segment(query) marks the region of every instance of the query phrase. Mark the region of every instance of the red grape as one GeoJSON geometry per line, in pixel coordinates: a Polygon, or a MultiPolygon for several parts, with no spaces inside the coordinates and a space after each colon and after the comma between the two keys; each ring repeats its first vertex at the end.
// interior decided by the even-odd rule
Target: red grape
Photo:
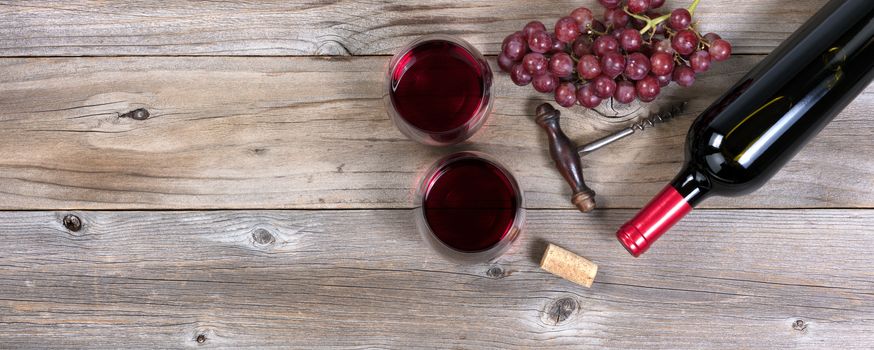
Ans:
{"type": "Polygon", "coordinates": [[[636,89],[634,84],[628,81],[620,81],[618,82],[613,96],[616,101],[627,104],[633,102],[636,97],[636,89]]]}
{"type": "Polygon", "coordinates": [[[569,43],[574,41],[580,34],[579,26],[575,19],[569,16],[560,19],[556,22],[554,30],[556,37],[561,41],[565,43],[569,43]]]}
{"type": "Polygon", "coordinates": [[[621,74],[625,69],[626,64],[625,59],[622,55],[617,52],[608,52],[602,57],[601,62],[601,69],[603,74],[611,78],[615,78],[621,74]]]}
{"type": "Polygon", "coordinates": [[[603,99],[611,97],[614,93],[616,89],[617,85],[613,79],[608,77],[604,75],[602,75],[595,78],[590,84],[593,89],[593,93],[597,96],[603,99]]]}
{"type": "Polygon", "coordinates": [[[672,11],[668,21],[671,28],[677,31],[684,30],[690,26],[691,22],[691,15],[687,9],[681,8],[677,8],[672,11]]]}
{"type": "Polygon", "coordinates": [[[675,52],[671,44],[671,40],[666,39],[664,40],[657,40],[653,42],[653,48],[654,52],[660,52],[665,53],[672,56],[675,52]]]}
{"type": "Polygon", "coordinates": [[[691,30],[682,30],[674,35],[671,43],[674,50],[681,55],[686,56],[690,54],[694,51],[698,44],[698,39],[695,33],[691,30]]]}
{"type": "Polygon", "coordinates": [[[577,89],[577,101],[581,106],[589,108],[594,108],[598,106],[601,102],[601,98],[595,95],[591,84],[587,84],[582,86],[577,89]]]}
{"type": "Polygon", "coordinates": [[[660,92],[660,86],[658,80],[653,76],[649,75],[636,82],[636,91],[639,99],[644,102],[649,102],[655,99],[655,98],[660,92]]]}
{"type": "Polygon", "coordinates": [[[552,40],[550,36],[547,32],[543,31],[535,31],[529,35],[528,40],[528,44],[531,51],[539,53],[545,53],[549,51],[552,47],[552,40]]]}
{"type": "Polygon", "coordinates": [[[559,41],[554,33],[550,33],[550,37],[552,41],[552,46],[549,50],[548,53],[553,53],[564,52],[566,48],[566,43],[559,41]]]}
{"type": "Polygon", "coordinates": [[[574,84],[569,82],[565,82],[560,84],[555,90],[554,98],[557,103],[563,107],[570,107],[574,105],[577,101],[576,96],[576,88],[574,84]]]}
{"type": "Polygon", "coordinates": [[[643,43],[643,39],[639,31],[635,29],[629,28],[625,28],[627,29],[621,30],[620,41],[622,48],[627,52],[634,52],[639,51],[643,43]]]}
{"type": "Polygon", "coordinates": [[[657,96],[647,97],[642,97],[638,96],[638,98],[641,102],[645,102],[646,103],[654,101],[657,96]]]}
{"type": "Polygon", "coordinates": [[[663,75],[657,75],[654,77],[658,80],[660,87],[665,87],[669,85],[672,80],[672,76],[669,72],[669,74],[663,75]]]}
{"type": "Polygon", "coordinates": [[[533,33],[537,31],[546,31],[546,27],[542,22],[538,21],[532,21],[528,23],[523,27],[522,33],[526,39],[526,40],[530,38],[533,33]]]}
{"type": "Polygon", "coordinates": [[[534,52],[526,54],[522,60],[522,64],[528,72],[534,76],[541,75],[548,72],[548,60],[543,54],[534,52]]]}
{"type": "Polygon", "coordinates": [[[683,66],[676,67],[673,73],[672,78],[677,84],[683,87],[688,87],[694,84],[695,78],[695,73],[689,66],[681,65],[683,66]]]}
{"type": "Polygon", "coordinates": [[[731,45],[728,41],[721,39],[716,39],[711,42],[710,47],[708,51],[712,59],[716,61],[723,61],[727,59],[731,56],[732,49],[731,45]]]}
{"type": "Polygon", "coordinates": [[[520,86],[524,86],[532,82],[533,77],[524,67],[521,63],[516,63],[512,68],[510,74],[511,79],[516,85],[520,86]]]}
{"type": "Polygon", "coordinates": [[[595,56],[591,55],[585,55],[581,56],[577,65],[577,70],[579,75],[584,79],[589,80],[593,79],[601,74],[601,68],[599,60],[595,56]]]}
{"type": "Polygon", "coordinates": [[[708,43],[712,43],[716,40],[721,38],[722,37],[715,33],[710,32],[712,33],[708,33],[703,36],[704,41],[708,43]]]}
{"type": "Polygon", "coordinates": [[[656,52],[650,57],[650,61],[651,69],[652,73],[656,75],[670,75],[674,68],[673,56],[662,52],[656,52]]]}
{"type": "Polygon", "coordinates": [[[531,84],[540,93],[552,93],[556,102],[566,108],[576,104],[594,109],[605,99],[611,98],[619,103],[650,102],[657,98],[662,89],[675,80],[679,86],[688,87],[694,84],[696,75],[707,71],[714,62],[731,58],[732,45],[713,32],[702,36],[692,24],[693,18],[689,9],[657,10],[665,5],[666,0],[597,0],[604,7],[603,19],[596,19],[592,10],[586,7],[575,8],[569,15],[559,18],[550,30],[540,21],[529,21],[521,31],[514,32],[504,38],[497,60],[498,67],[509,74],[514,83],[521,86],[531,84]],[[639,32],[656,18],[665,18],[643,33],[639,32]]]}
{"type": "Polygon", "coordinates": [[[528,51],[528,46],[527,42],[522,35],[520,31],[516,33],[512,34],[505,39],[502,48],[502,53],[512,60],[517,61],[521,59],[528,51]]]}
{"type": "Polygon", "coordinates": [[[621,0],[599,0],[599,3],[606,8],[616,8],[620,6],[621,2],[621,0]]]}
{"type": "Polygon", "coordinates": [[[548,73],[536,76],[532,79],[532,84],[535,90],[542,93],[546,93],[551,92],[556,88],[559,83],[559,79],[551,74],[548,73]]]}
{"type": "Polygon", "coordinates": [[[572,75],[574,68],[574,63],[571,57],[566,53],[562,52],[554,55],[549,59],[549,71],[555,75],[560,78],[564,78],[569,77],[572,75]]]}
{"type": "Polygon", "coordinates": [[[693,71],[697,73],[706,72],[710,68],[711,60],[710,54],[704,50],[698,50],[693,53],[690,57],[690,64],[693,71]]]}
{"type": "Polygon", "coordinates": [[[585,7],[580,7],[571,12],[570,16],[577,22],[579,30],[582,33],[586,32],[591,25],[594,19],[593,14],[591,10],[585,7]]]}
{"type": "Polygon", "coordinates": [[[617,52],[619,45],[618,41],[612,36],[603,35],[596,38],[593,44],[593,52],[598,56],[602,57],[608,52],[617,52]]]}
{"type": "Polygon", "coordinates": [[[517,31],[513,33],[504,38],[501,48],[504,50],[508,42],[509,41],[515,38],[521,38],[523,42],[525,39],[524,35],[521,31],[517,31]]]}
{"type": "Polygon", "coordinates": [[[627,5],[628,10],[632,13],[639,14],[643,13],[650,8],[651,0],[628,0],[627,5]]]}
{"type": "Polygon", "coordinates": [[[624,28],[628,24],[629,20],[628,14],[624,12],[622,8],[617,7],[612,9],[608,8],[605,12],[604,17],[605,24],[615,29],[624,28]]]}
{"type": "Polygon", "coordinates": [[[581,57],[584,55],[592,53],[592,40],[587,36],[581,36],[576,39],[572,45],[572,51],[575,57],[581,57]]]}
{"type": "Polygon", "coordinates": [[[626,66],[624,71],[625,77],[631,80],[640,80],[647,76],[650,70],[651,66],[649,59],[641,53],[633,53],[629,55],[628,54],[626,66]]]}
{"type": "Polygon", "coordinates": [[[600,21],[596,19],[592,22],[591,30],[587,31],[590,33],[594,31],[599,32],[605,32],[606,30],[606,26],[600,21]]]}
{"type": "MultiPolygon", "coordinates": [[[[617,41],[621,41],[622,30],[623,29],[619,29],[615,30],[612,30],[609,34],[613,36],[617,41]]],[[[620,43],[620,48],[621,46],[621,42],[620,43]]]]}
{"type": "Polygon", "coordinates": [[[515,63],[515,61],[504,54],[503,53],[498,56],[498,57],[497,61],[498,65],[501,70],[509,73],[515,63]]]}

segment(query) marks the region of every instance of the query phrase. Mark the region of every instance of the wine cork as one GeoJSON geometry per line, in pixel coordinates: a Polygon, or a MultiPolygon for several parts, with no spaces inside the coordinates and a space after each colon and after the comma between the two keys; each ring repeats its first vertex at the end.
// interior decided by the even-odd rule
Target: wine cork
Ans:
{"type": "Polygon", "coordinates": [[[541,268],[560,277],[589,288],[592,284],[598,269],[597,265],[587,259],[555,245],[550,243],[547,248],[541,260],[540,264],[541,268]]]}

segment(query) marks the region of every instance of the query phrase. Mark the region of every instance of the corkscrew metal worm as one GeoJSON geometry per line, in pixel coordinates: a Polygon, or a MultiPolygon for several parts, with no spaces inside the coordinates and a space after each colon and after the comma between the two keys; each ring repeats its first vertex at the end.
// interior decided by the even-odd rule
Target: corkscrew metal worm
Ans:
{"type": "Polygon", "coordinates": [[[610,135],[601,138],[579,147],[569,139],[560,127],[560,112],[548,103],[541,104],[536,110],[536,121],[546,132],[549,140],[550,150],[550,155],[559,171],[571,187],[573,193],[571,201],[581,212],[589,212],[595,208],[595,192],[586,185],[583,177],[581,157],[587,154],[633,134],[637,131],[642,131],[673,118],[684,111],[687,103],[683,102],[665,111],[650,116],[610,135]]]}

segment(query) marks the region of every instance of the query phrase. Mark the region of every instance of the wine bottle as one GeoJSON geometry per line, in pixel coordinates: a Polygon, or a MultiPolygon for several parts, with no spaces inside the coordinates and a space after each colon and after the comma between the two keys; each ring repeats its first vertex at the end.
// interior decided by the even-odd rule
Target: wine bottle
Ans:
{"type": "Polygon", "coordinates": [[[706,198],[713,195],[738,196],[754,191],[769,179],[869,84],[874,75],[874,0],[832,0],[827,4],[706,110],[693,122],[685,142],[685,164],[679,174],[634,217],[618,230],[617,238],[632,255],[639,256],[659,237],[706,198]]]}

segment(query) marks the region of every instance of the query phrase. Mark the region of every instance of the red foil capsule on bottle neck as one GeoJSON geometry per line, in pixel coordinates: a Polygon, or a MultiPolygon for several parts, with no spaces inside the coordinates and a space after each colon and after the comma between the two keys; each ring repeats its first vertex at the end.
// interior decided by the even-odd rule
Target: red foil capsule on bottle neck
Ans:
{"type": "Polygon", "coordinates": [[[657,195],[633,218],[622,226],[617,232],[617,237],[620,242],[633,256],[637,257],[644,253],[654,241],[691,211],[692,207],[674,187],[668,185],[657,195]]]}

